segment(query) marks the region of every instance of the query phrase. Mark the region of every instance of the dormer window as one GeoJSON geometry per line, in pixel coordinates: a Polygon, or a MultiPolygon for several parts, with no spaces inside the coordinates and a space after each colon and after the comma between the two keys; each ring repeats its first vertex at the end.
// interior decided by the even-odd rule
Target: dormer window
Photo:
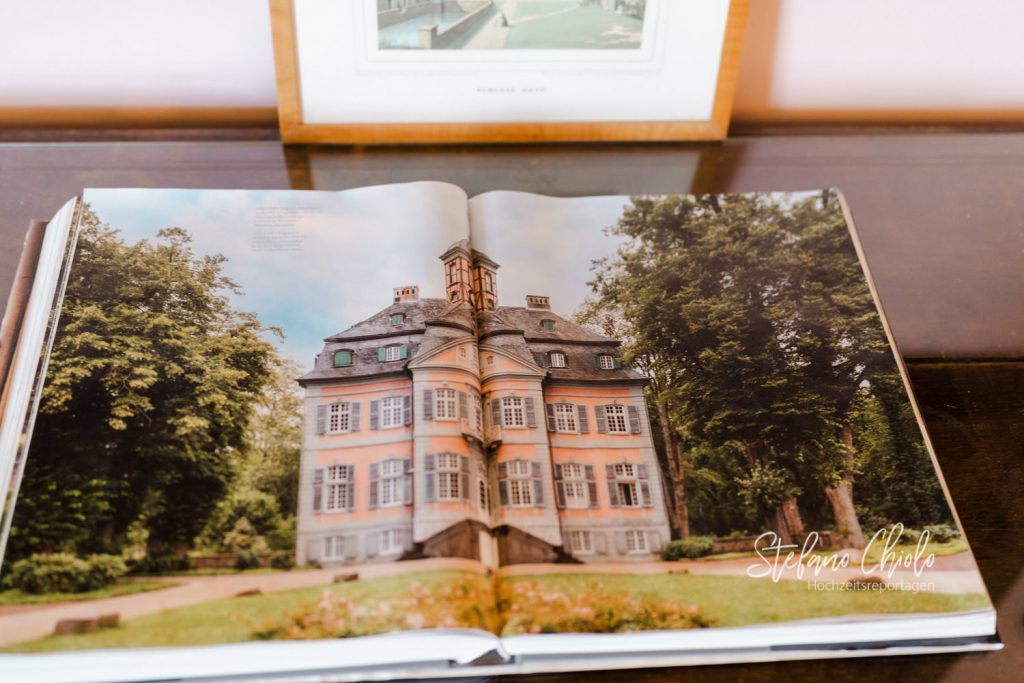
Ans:
{"type": "Polygon", "coordinates": [[[352,365],[352,350],[339,350],[334,352],[333,357],[333,367],[344,367],[352,365]]]}
{"type": "Polygon", "coordinates": [[[567,367],[566,358],[565,353],[558,351],[552,351],[549,355],[550,367],[555,368],[563,368],[567,367]]]}
{"type": "Polygon", "coordinates": [[[385,362],[403,360],[408,357],[408,346],[405,344],[391,344],[393,345],[383,346],[378,348],[378,361],[385,362]]]}
{"type": "Polygon", "coordinates": [[[390,321],[392,326],[399,326],[404,324],[405,318],[405,313],[395,313],[390,316],[390,321]]]}
{"type": "Polygon", "coordinates": [[[541,326],[545,331],[550,332],[554,331],[555,324],[554,320],[548,319],[542,319],[541,322],[541,326]]]}
{"type": "Polygon", "coordinates": [[[610,370],[615,369],[618,365],[617,359],[612,354],[599,354],[596,358],[596,364],[599,370],[610,370]]]}

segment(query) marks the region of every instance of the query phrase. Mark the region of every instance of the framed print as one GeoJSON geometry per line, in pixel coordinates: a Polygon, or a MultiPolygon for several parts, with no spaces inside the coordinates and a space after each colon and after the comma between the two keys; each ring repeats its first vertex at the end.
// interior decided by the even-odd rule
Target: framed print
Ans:
{"type": "Polygon", "coordinates": [[[348,0],[271,0],[281,135],[284,142],[327,142],[351,144],[722,139],[727,134],[748,0],[348,0]]]}

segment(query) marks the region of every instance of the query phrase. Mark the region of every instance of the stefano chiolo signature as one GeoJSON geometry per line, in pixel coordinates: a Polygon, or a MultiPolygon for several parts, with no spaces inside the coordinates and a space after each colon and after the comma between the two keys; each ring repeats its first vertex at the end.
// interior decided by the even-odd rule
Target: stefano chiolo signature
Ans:
{"type": "MultiPolygon", "coordinates": [[[[834,571],[849,567],[852,561],[850,554],[841,552],[829,555],[819,554],[815,550],[820,540],[818,532],[810,532],[801,547],[795,544],[783,544],[775,532],[770,531],[762,534],[755,540],[755,548],[759,561],[746,568],[747,575],[753,578],[771,577],[772,581],[778,582],[787,570],[792,570],[796,579],[803,579],[806,572],[811,572],[815,578],[823,571],[834,571]]],[[[929,530],[924,530],[913,550],[897,550],[905,527],[899,523],[892,527],[879,529],[871,538],[864,549],[860,562],[861,572],[866,575],[878,575],[891,579],[896,571],[902,569],[911,570],[917,578],[935,564],[935,554],[926,551],[931,536],[929,530]],[[877,564],[869,564],[866,560],[870,555],[873,547],[882,547],[877,564]]]]}

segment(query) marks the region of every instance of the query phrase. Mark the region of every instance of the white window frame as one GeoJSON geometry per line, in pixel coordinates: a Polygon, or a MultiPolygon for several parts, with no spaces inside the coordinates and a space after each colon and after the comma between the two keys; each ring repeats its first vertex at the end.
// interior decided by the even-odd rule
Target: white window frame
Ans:
{"type": "Polygon", "coordinates": [[[351,432],[351,403],[347,402],[337,402],[328,405],[328,413],[327,434],[344,434],[351,432]]]}
{"type": "Polygon", "coordinates": [[[614,356],[607,354],[599,354],[598,359],[599,369],[604,370],[611,370],[615,369],[614,356]]]}
{"type": "Polygon", "coordinates": [[[594,554],[593,536],[591,531],[587,530],[572,530],[568,531],[570,551],[576,554],[594,554]]]}
{"type": "Polygon", "coordinates": [[[381,429],[386,429],[400,427],[404,425],[403,412],[404,414],[404,405],[403,396],[381,397],[379,407],[379,423],[381,429]]]}
{"type": "Polygon", "coordinates": [[[626,530],[626,554],[646,554],[650,553],[646,531],[640,530],[626,530]]]}
{"type": "Polygon", "coordinates": [[[385,460],[379,464],[378,477],[378,507],[397,507],[405,504],[404,497],[404,480],[405,474],[404,469],[405,461],[400,459],[385,460]]]}
{"type": "Polygon", "coordinates": [[[562,352],[551,352],[549,355],[550,367],[555,368],[567,368],[566,355],[562,352]]]}
{"type": "Polygon", "coordinates": [[[554,403],[554,414],[556,431],[560,433],[576,433],[579,431],[578,426],[578,415],[576,405],[567,403],[554,403]]]}
{"type": "Polygon", "coordinates": [[[534,494],[531,462],[526,460],[512,460],[507,463],[506,468],[509,502],[510,507],[532,507],[534,503],[534,494]]]}
{"type": "Polygon", "coordinates": [[[399,554],[403,549],[402,529],[385,529],[380,532],[379,541],[379,555],[388,555],[399,554]]]}
{"type": "Polygon", "coordinates": [[[340,535],[324,536],[323,553],[322,558],[325,560],[337,560],[345,558],[345,537],[340,535]]]}
{"type": "Polygon", "coordinates": [[[457,394],[455,389],[449,388],[439,388],[434,390],[434,418],[438,420],[453,420],[457,419],[457,394]]]}
{"type": "Polygon", "coordinates": [[[502,426],[514,428],[526,428],[525,403],[523,397],[517,396],[506,396],[501,398],[502,418],[502,426]]]}
{"type": "Polygon", "coordinates": [[[617,404],[605,405],[606,429],[607,433],[612,434],[630,434],[628,417],[625,406],[617,404]]]}
{"type": "Polygon", "coordinates": [[[393,345],[395,344],[385,346],[385,362],[389,362],[401,360],[401,345],[393,345]]]}
{"type": "Polygon", "coordinates": [[[435,464],[437,480],[436,500],[450,502],[462,500],[461,489],[461,456],[453,453],[440,453],[436,455],[435,464]]]}
{"type": "Polygon", "coordinates": [[[324,511],[331,512],[347,511],[350,507],[348,497],[348,486],[349,482],[348,475],[348,465],[331,465],[326,468],[324,486],[324,511]]]}
{"type": "Polygon", "coordinates": [[[588,508],[590,504],[588,486],[583,465],[576,463],[566,463],[561,465],[563,491],[564,491],[565,508],[588,508]]]}

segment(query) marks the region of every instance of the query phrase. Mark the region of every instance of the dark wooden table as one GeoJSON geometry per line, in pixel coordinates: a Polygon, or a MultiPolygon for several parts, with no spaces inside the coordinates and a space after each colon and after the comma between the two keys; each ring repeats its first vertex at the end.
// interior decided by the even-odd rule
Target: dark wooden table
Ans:
{"type": "MultiPolygon", "coordinates": [[[[849,200],[876,285],[910,373],[950,491],[999,614],[999,631],[1007,647],[998,653],[647,670],[587,675],[594,680],[667,681],[681,679],[716,681],[804,680],[851,681],[890,680],[1020,680],[1024,673],[1024,504],[1024,268],[1024,131],[972,132],[942,130],[891,130],[866,133],[804,131],[733,138],[723,144],[416,148],[281,147],[270,132],[246,132],[242,141],[222,132],[148,134],[142,142],[138,133],[64,133],[62,142],[41,142],[42,135],[4,135],[19,142],[0,144],[0,300],[6,300],[28,220],[49,218],[64,200],[88,187],[173,187],[339,189],[412,180],[441,180],[456,183],[472,194],[497,188],[570,195],[790,190],[838,186],[849,200]]],[[[534,680],[571,681],[578,676],[549,676],[534,680]]]]}

